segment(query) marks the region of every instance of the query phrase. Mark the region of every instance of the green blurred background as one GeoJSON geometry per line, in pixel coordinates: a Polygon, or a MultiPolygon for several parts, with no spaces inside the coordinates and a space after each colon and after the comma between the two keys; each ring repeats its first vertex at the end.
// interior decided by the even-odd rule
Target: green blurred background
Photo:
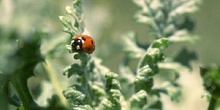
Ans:
{"type": "MultiPolygon", "coordinates": [[[[96,52],[92,55],[100,57],[103,61],[103,64],[108,67],[114,72],[118,72],[118,67],[122,59],[124,54],[120,48],[121,38],[122,35],[130,31],[136,32],[139,37],[138,40],[142,42],[151,42],[154,38],[147,35],[147,27],[142,24],[136,23],[133,16],[139,9],[131,0],[82,0],[85,19],[85,23],[88,33],[93,36],[96,42],[96,52]]],[[[50,35],[43,39],[42,52],[46,57],[46,48],[50,47],[51,42],[53,42],[69,36],[62,31],[62,25],[57,17],[65,14],[65,6],[67,5],[71,6],[71,0],[39,0],[35,1],[25,0],[0,0],[0,57],[4,59],[4,53],[10,52],[10,48],[14,47],[16,38],[11,37],[13,33],[19,36],[24,36],[36,30],[41,30],[50,35]]],[[[204,0],[200,10],[193,15],[196,21],[196,25],[194,33],[199,36],[199,40],[193,43],[182,43],[170,46],[165,53],[170,53],[175,54],[176,49],[181,46],[185,46],[190,48],[190,50],[195,50],[198,54],[198,65],[196,66],[215,64],[220,65],[219,55],[220,56],[219,48],[220,34],[220,19],[219,8],[220,0],[204,0]]],[[[72,56],[65,50],[61,50],[62,54],[58,54],[53,58],[53,62],[61,62],[57,65],[57,73],[61,73],[63,68],[72,62],[72,56]]],[[[191,85],[198,86],[199,93],[202,93],[201,79],[199,77],[197,67],[194,74],[183,76],[185,79],[180,79],[180,83],[185,81],[185,85],[191,85]]],[[[206,102],[203,100],[204,101],[195,102],[201,105],[206,102]]],[[[187,86],[185,86],[187,92],[187,89],[194,89],[187,86]]],[[[189,101],[185,101],[185,105],[191,102],[189,101]]],[[[0,62],[0,65],[4,65],[4,62],[0,62]]],[[[60,49],[65,49],[65,44],[64,46],[60,49]]],[[[183,103],[182,107],[184,107],[183,103]]],[[[193,110],[192,105],[191,108],[193,110]]]]}
{"type": "MultiPolygon", "coordinates": [[[[113,0],[109,1],[105,0],[90,0],[92,1],[83,0],[83,7],[85,16],[85,20],[87,29],[92,36],[96,39],[97,45],[97,50],[95,54],[105,59],[109,59],[103,61],[109,66],[111,66],[111,61],[118,61],[115,56],[112,56],[112,54],[117,55],[122,52],[119,50],[114,53],[114,48],[118,46],[118,41],[122,35],[129,31],[135,31],[138,35],[141,40],[152,41],[153,38],[150,36],[146,36],[147,32],[146,33],[147,27],[142,24],[135,23],[133,15],[139,8],[133,4],[132,0],[113,0]]],[[[51,36],[55,35],[54,40],[59,34],[63,35],[62,28],[62,24],[58,21],[58,16],[64,15],[65,11],[64,9],[66,5],[71,5],[71,0],[59,0],[55,1],[51,0],[44,0],[34,1],[22,0],[18,1],[14,0],[1,0],[0,9],[0,15],[1,41],[7,37],[10,33],[15,30],[19,35],[27,34],[34,30],[39,29],[48,32],[51,36]]],[[[220,32],[219,30],[220,14],[218,14],[218,6],[220,1],[216,0],[204,0],[203,4],[198,12],[193,15],[195,19],[196,23],[195,34],[201,38],[193,44],[180,44],[188,46],[198,51],[199,59],[203,64],[211,64],[213,63],[220,64],[218,57],[220,56],[218,49],[220,39],[218,36],[220,32]]]]}

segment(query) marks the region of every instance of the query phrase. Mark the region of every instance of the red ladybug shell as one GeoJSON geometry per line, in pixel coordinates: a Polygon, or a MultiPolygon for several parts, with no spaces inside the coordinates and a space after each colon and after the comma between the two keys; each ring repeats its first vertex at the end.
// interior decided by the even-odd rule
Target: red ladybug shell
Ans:
{"type": "Polygon", "coordinates": [[[77,35],[79,36],[75,36],[72,38],[71,45],[74,50],[81,51],[85,52],[90,54],[94,52],[95,48],[95,43],[94,41],[90,36],[86,35],[77,35]]]}

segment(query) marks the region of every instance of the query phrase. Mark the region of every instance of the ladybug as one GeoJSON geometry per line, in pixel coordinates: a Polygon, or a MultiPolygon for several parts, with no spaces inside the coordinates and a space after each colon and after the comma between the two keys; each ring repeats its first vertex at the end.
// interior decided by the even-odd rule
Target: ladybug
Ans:
{"type": "Polygon", "coordinates": [[[85,52],[89,54],[93,53],[95,49],[95,43],[94,41],[90,36],[86,35],[77,35],[79,36],[75,36],[72,38],[71,45],[72,49],[78,51],[78,52],[81,51],[85,52]]]}

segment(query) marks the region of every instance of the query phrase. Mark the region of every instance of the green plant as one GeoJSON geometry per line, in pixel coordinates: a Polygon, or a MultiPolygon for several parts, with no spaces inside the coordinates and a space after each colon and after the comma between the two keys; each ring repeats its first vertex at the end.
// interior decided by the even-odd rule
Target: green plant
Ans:
{"type": "Polygon", "coordinates": [[[30,109],[40,109],[40,107],[36,104],[31,95],[28,88],[27,82],[28,78],[29,78],[34,75],[33,71],[37,63],[38,63],[44,60],[40,52],[40,42],[41,38],[44,34],[40,32],[36,32],[30,35],[31,37],[20,37],[15,48],[14,48],[12,53],[8,55],[9,56],[5,59],[8,61],[5,65],[6,67],[2,70],[1,77],[1,84],[2,94],[4,94],[4,98],[8,99],[9,103],[10,103],[16,106],[20,106],[22,101],[23,105],[21,108],[30,109]],[[9,86],[10,82],[16,90],[18,94],[21,101],[21,102],[17,100],[18,98],[17,96],[11,97],[10,98],[9,91],[9,86]]]}
{"type": "Polygon", "coordinates": [[[210,66],[202,67],[200,69],[200,73],[203,79],[203,84],[205,88],[205,89],[208,93],[207,95],[203,95],[206,96],[209,101],[209,105],[208,110],[214,110],[219,108],[220,92],[220,85],[219,81],[220,75],[220,67],[215,65],[210,66]]]}
{"type": "MultiPolygon", "coordinates": [[[[141,22],[149,27],[149,35],[157,38],[147,47],[143,47],[136,39],[136,35],[132,32],[127,34],[123,37],[124,41],[122,47],[127,54],[124,61],[120,67],[120,75],[111,72],[105,67],[100,65],[99,60],[82,52],[76,52],[73,59],[80,60],[81,64],[75,63],[66,67],[63,73],[69,77],[74,75],[76,82],[75,84],[63,92],[64,96],[69,99],[72,109],[93,109],[113,110],[141,109],[162,109],[162,103],[160,99],[160,94],[163,93],[169,95],[172,100],[178,101],[181,94],[181,88],[177,81],[179,74],[179,70],[187,69],[190,67],[188,61],[195,58],[195,54],[188,52],[188,50],[184,49],[176,56],[169,58],[164,56],[163,50],[169,45],[175,43],[195,40],[197,38],[190,33],[193,29],[193,22],[190,16],[190,14],[198,10],[200,2],[199,0],[189,1],[191,0],[185,0],[175,1],[169,0],[165,1],[161,0],[141,0],[137,1],[133,1],[142,9],[136,14],[137,21],[141,22]],[[161,74],[164,72],[171,73],[171,78],[166,80],[158,87],[154,89],[154,75],[161,74]],[[135,59],[139,59],[137,69],[134,73],[129,66],[129,61],[135,59]],[[189,56],[182,62],[178,59],[183,53],[189,56]],[[132,87],[134,90],[132,93],[131,89],[132,87]]],[[[70,33],[70,37],[81,34],[84,27],[82,20],[81,4],[80,0],[75,0],[73,3],[73,8],[67,7],[66,8],[67,13],[73,18],[73,25],[69,16],[61,16],[60,19],[64,27],[64,32],[70,33]]],[[[71,53],[75,53],[71,48],[71,46],[67,46],[71,53]]]]}
{"type": "MultiPolygon", "coordinates": [[[[169,57],[165,57],[163,51],[169,45],[180,42],[192,41],[196,39],[194,35],[190,33],[193,29],[194,26],[190,16],[190,14],[198,10],[198,6],[201,2],[197,0],[191,1],[186,0],[174,1],[170,0],[166,1],[158,0],[143,0],[138,1],[134,1],[141,9],[135,16],[138,22],[145,24],[149,27],[149,36],[153,36],[157,39],[151,43],[150,46],[142,46],[137,40],[136,35],[132,32],[129,33],[122,38],[126,39],[124,45],[124,49],[127,54],[126,59],[121,68],[121,74],[125,74],[124,73],[133,75],[134,86],[135,92],[138,94],[144,90],[147,94],[148,102],[143,104],[141,98],[144,98],[139,96],[140,100],[131,98],[131,105],[134,105],[135,108],[144,109],[162,109],[162,103],[160,99],[160,94],[162,93],[166,94],[171,97],[171,100],[179,101],[181,94],[181,87],[178,83],[177,80],[179,76],[179,72],[188,68],[190,68],[189,61],[196,58],[195,53],[190,52],[184,48],[180,49],[180,52],[175,56],[169,57]],[[169,78],[165,78],[164,83],[162,83],[157,87],[154,83],[155,76],[159,74],[161,75],[165,74],[169,76],[169,78]],[[137,68],[134,73],[129,67],[129,62],[133,59],[139,59],[137,68]],[[147,48],[147,51],[144,50],[147,48]],[[185,57],[183,60],[183,56],[185,57]],[[156,88],[152,86],[156,86],[156,88]]],[[[128,81],[133,77],[125,77],[122,79],[128,81]]],[[[130,81],[130,86],[133,82],[130,81]]],[[[137,96],[131,96],[134,97],[139,97],[137,96]]]]}
{"type": "MultiPolygon", "coordinates": [[[[194,26],[194,20],[191,14],[197,11],[201,3],[201,0],[132,0],[140,9],[135,15],[135,20],[148,28],[146,38],[153,37],[153,42],[138,42],[139,35],[134,32],[128,32],[119,37],[122,38],[120,47],[123,51],[124,55],[123,60],[120,65],[118,74],[113,72],[108,68],[102,65],[102,59],[86,53],[73,50],[70,44],[73,36],[84,34],[85,30],[84,19],[81,0],[73,0],[72,6],[66,6],[66,11],[67,15],[58,17],[63,25],[63,31],[69,35],[66,37],[58,37],[42,31],[38,29],[30,34],[18,34],[17,29],[7,33],[0,30],[0,35],[9,37],[0,38],[0,64],[0,103],[1,109],[10,109],[6,105],[10,103],[20,110],[66,110],[70,109],[77,110],[138,110],[155,109],[162,110],[165,103],[160,96],[164,94],[173,101],[177,102],[181,101],[181,85],[178,81],[182,71],[193,69],[189,62],[197,58],[196,53],[185,47],[181,47],[171,55],[165,52],[170,46],[184,42],[194,42],[199,38],[193,34],[194,26]],[[56,77],[57,69],[53,63],[53,59],[58,59],[61,61],[71,63],[63,69],[63,75],[71,80],[71,86],[64,89],[60,86],[62,81],[56,77]],[[32,88],[28,85],[28,80],[37,72],[45,74],[44,81],[40,80],[40,86],[33,92],[32,88]],[[68,58],[61,58],[66,51],[67,57],[73,55],[72,61],[67,62],[68,58]],[[48,105],[43,105],[35,99],[45,99],[48,105]],[[12,93],[11,86],[14,88],[15,94],[12,93]],[[44,42],[49,39],[49,44],[44,42]],[[44,94],[45,91],[50,93],[44,94]],[[159,78],[160,82],[157,82],[159,78]]],[[[208,93],[207,97],[210,104],[208,109],[211,110],[219,108],[219,67],[215,66],[208,66],[201,69],[201,75],[204,81],[204,86],[208,93]]],[[[45,13],[43,17],[37,17],[41,19],[46,18],[45,13]]],[[[62,66],[67,64],[62,62],[62,66]]],[[[59,64],[58,68],[61,68],[59,64]]]]}

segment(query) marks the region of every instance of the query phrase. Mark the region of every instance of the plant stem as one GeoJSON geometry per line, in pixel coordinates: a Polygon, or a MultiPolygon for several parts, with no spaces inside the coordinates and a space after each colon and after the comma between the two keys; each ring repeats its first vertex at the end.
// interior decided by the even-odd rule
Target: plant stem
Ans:
{"type": "Polygon", "coordinates": [[[81,80],[82,87],[86,88],[85,89],[85,93],[87,97],[87,103],[90,103],[91,106],[91,99],[90,88],[88,82],[88,72],[85,72],[84,75],[81,76],[81,78],[82,82],[81,80]]]}
{"type": "Polygon", "coordinates": [[[2,84],[2,87],[0,89],[2,89],[2,91],[0,91],[0,103],[1,109],[9,110],[8,109],[8,105],[7,105],[9,101],[10,104],[9,93],[9,83],[7,80],[5,83],[0,83],[1,84],[2,84]]]}
{"type": "Polygon", "coordinates": [[[56,91],[58,96],[59,96],[59,97],[61,101],[62,105],[67,106],[67,102],[65,98],[62,93],[62,88],[60,87],[62,87],[59,82],[58,77],[57,79],[56,73],[53,68],[52,64],[51,64],[49,59],[47,59],[49,58],[45,59],[45,63],[43,63],[43,65],[48,74],[48,76],[56,91]]]}
{"type": "Polygon", "coordinates": [[[27,85],[27,81],[28,77],[24,77],[21,75],[19,75],[23,73],[19,72],[16,72],[18,73],[14,73],[11,79],[11,82],[16,90],[22,102],[23,106],[25,109],[26,110],[37,110],[38,106],[33,99],[30,93],[27,85]]]}
{"type": "Polygon", "coordinates": [[[217,104],[217,100],[215,98],[211,97],[211,100],[209,106],[207,110],[215,110],[216,104],[217,104]]]}

